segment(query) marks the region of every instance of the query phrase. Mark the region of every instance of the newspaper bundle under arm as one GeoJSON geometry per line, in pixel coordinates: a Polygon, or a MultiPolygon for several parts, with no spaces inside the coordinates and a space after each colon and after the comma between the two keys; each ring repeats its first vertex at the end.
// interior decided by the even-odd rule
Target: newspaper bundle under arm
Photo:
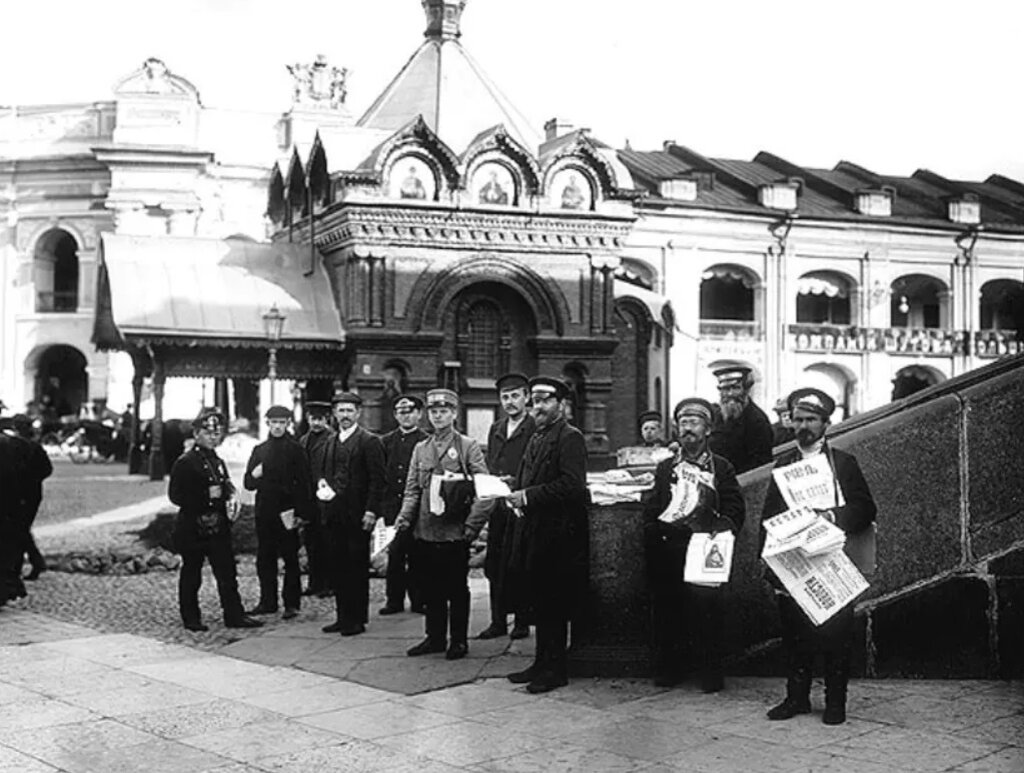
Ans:
{"type": "Polygon", "coordinates": [[[849,604],[870,586],[841,548],[820,555],[807,555],[799,548],[763,558],[791,596],[815,625],[821,625],[849,604]]]}

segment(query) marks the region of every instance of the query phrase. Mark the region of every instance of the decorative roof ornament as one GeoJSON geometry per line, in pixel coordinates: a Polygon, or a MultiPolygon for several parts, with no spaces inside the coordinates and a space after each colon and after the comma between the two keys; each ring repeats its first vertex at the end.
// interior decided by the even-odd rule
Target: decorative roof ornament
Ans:
{"type": "Polygon", "coordinates": [[[344,105],[347,94],[347,68],[330,67],[325,56],[320,53],[313,64],[300,64],[288,65],[287,68],[294,81],[293,104],[337,109],[344,105]]]}
{"type": "Polygon", "coordinates": [[[454,40],[461,36],[460,22],[462,13],[466,4],[467,0],[421,0],[427,17],[427,27],[424,34],[425,37],[443,40],[454,40]]]}

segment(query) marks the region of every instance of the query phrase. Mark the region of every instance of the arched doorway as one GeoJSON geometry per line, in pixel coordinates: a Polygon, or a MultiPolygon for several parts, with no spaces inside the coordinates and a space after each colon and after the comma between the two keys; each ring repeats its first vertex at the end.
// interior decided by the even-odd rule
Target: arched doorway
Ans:
{"type": "MultiPolygon", "coordinates": [[[[77,416],[88,399],[88,380],[86,370],[87,361],[83,353],[73,347],[66,345],[54,345],[45,349],[35,357],[34,376],[34,398],[42,411],[50,418],[72,415],[77,416]]],[[[30,360],[26,367],[30,373],[33,369],[30,360]]]]}
{"type": "Polygon", "coordinates": [[[505,372],[518,371],[528,374],[536,373],[536,358],[528,343],[537,335],[536,321],[528,304],[515,289],[503,283],[484,281],[470,285],[459,292],[444,313],[443,323],[445,334],[439,365],[439,383],[456,389],[462,396],[460,423],[466,433],[482,442],[486,441],[488,427],[497,417],[497,402],[494,390],[495,380],[505,372]]]}
{"type": "Polygon", "coordinates": [[[36,292],[36,301],[35,308],[37,312],[48,312],[67,313],[76,312],[78,307],[79,266],[77,242],[68,232],[58,228],[50,230],[40,237],[35,247],[33,263],[33,280],[36,292]]]}
{"type": "Polygon", "coordinates": [[[911,395],[945,380],[944,375],[930,367],[914,365],[900,369],[893,380],[892,400],[897,400],[911,395]]]}
{"type": "Polygon", "coordinates": [[[819,363],[805,368],[802,380],[798,387],[813,387],[822,390],[834,400],[836,405],[836,410],[832,417],[832,422],[836,423],[847,418],[852,414],[854,406],[854,399],[855,378],[853,374],[841,366],[828,363],[819,363]]]}

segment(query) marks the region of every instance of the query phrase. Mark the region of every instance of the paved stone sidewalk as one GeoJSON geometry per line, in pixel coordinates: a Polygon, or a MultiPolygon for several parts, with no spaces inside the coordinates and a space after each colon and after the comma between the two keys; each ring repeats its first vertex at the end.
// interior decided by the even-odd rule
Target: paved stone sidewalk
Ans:
{"type": "Polygon", "coordinates": [[[638,771],[864,773],[955,771],[962,773],[1020,773],[1024,768],[1024,691],[1020,682],[855,681],[848,724],[832,728],[822,725],[819,712],[783,723],[769,723],[762,715],[781,689],[778,679],[730,679],[725,693],[706,697],[690,687],[661,691],[642,681],[576,680],[567,688],[537,698],[499,678],[487,678],[486,662],[504,660],[497,654],[463,666],[432,658],[402,660],[399,644],[408,644],[403,628],[422,624],[417,616],[374,627],[394,634],[341,640],[304,629],[280,629],[213,653],[130,634],[106,634],[23,610],[0,610],[0,773],[70,772],[241,773],[248,771],[382,771],[417,773],[452,771],[638,771]],[[394,677],[388,690],[358,683],[371,660],[382,673],[404,661],[421,661],[424,672],[454,666],[468,671],[447,676],[474,681],[424,692],[432,678],[394,677]],[[340,678],[301,669],[311,662],[334,663],[340,678]],[[227,656],[232,649],[261,663],[227,656]]]}

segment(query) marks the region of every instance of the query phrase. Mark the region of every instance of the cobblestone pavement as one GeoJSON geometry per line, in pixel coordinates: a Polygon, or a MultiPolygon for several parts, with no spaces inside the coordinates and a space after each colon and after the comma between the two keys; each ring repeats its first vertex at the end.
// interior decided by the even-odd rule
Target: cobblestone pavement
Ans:
{"type": "MultiPolygon", "coordinates": [[[[107,633],[22,609],[0,610],[0,773],[117,773],[136,771],[164,773],[257,773],[301,771],[387,771],[401,773],[576,771],[734,773],[1019,773],[1024,767],[1024,699],[1020,683],[981,682],[856,681],[852,687],[849,722],[836,728],[822,725],[819,712],[787,722],[768,723],[762,714],[781,688],[777,679],[729,679],[726,691],[709,697],[687,687],[665,691],[637,681],[582,679],[545,696],[534,696],[500,678],[478,678],[469,683],[411,695],[279,665],[257,663],[128,633],[107,633]]],[[[245,641],[289,657],[294,640],[318,638],[300,628],[283,637],[279,626],[245,641]]],[[[358,655],[362,636],[339,643],[336,655],[358,655]]],[[[426,658],[428,667],[441,668],[445,662],[426,658]]],[[[381,629],[412,624],[388,621],[381,629]]]]}

